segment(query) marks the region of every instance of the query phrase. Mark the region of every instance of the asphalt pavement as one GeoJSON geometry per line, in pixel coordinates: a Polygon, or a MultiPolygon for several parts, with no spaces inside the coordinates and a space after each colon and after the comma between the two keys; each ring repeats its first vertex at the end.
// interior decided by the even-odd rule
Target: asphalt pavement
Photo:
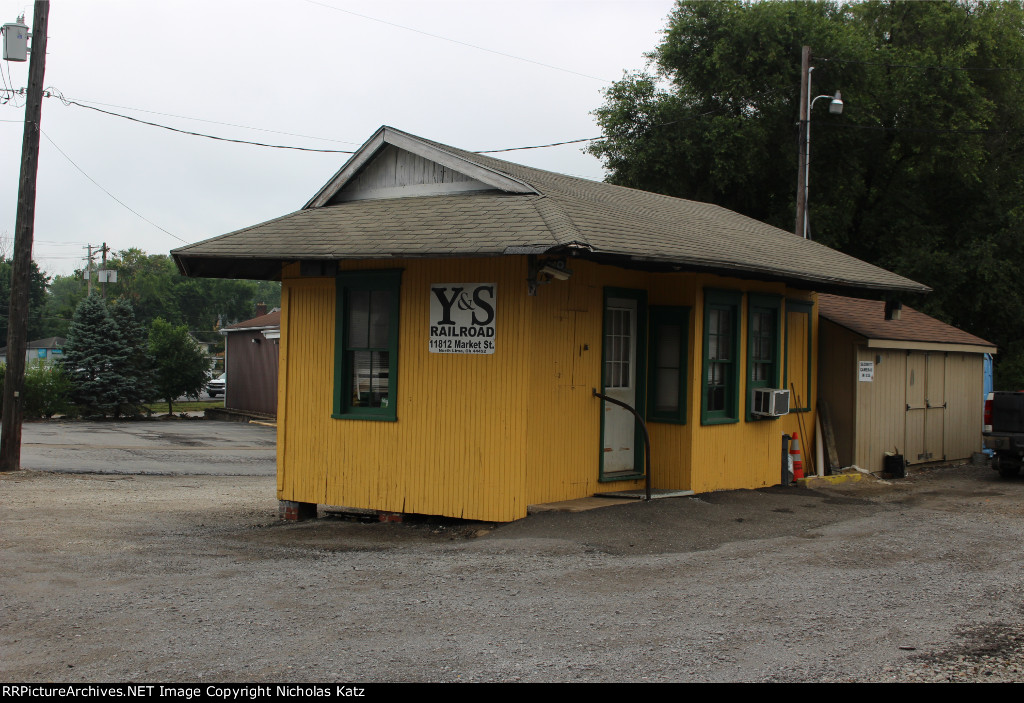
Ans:
{"type": "Polygon", "coordinates": [[[24,423],[23,427],[21,461],[22,468],[46,471],[122,474],[187,474],[268,476],[276,473],[276,429],[265,425],[177,418],[159,420],[78,422],[56,420],[24,423]]]}

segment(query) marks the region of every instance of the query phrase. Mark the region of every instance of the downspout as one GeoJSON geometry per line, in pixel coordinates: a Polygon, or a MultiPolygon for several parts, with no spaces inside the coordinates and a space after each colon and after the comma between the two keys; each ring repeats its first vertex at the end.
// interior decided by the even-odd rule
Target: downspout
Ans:
{"type": "Polygon", "coordinates": [[[597,392],[596,388],[592,388],[592,392],[593,396],[621,407],[627,410],[633,414],[643,433],[645,445],[645,485],[646,495],[645,500],[650,502],[651,498],[650,441],[648,430],[645,421],[636,409],[623,402],[597,392]]]}

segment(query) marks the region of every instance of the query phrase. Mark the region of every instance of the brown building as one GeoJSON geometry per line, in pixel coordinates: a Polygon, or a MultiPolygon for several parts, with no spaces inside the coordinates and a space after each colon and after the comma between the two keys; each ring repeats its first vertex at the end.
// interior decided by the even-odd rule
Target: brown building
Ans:
{"type": "Polygon", "coordinates": [[[226,336],[225,353],[225,369],[227,376],[225,408],[277,417],[277,409],[280,324],[281,313],[278,309],[267,314],[229,326],[220,331],[226,336]]]}
{"type": "Polygon", "coordinates": [[[903,306],[898,319],[886,319],[885,302],[819,293],[819,400],[829,404],[841,466],[855,465],[873,472],[882,470],[885,452],[903,455],[908,464],[965,459],[981,450],[984,354],[997,351],[993,344],[913,309],[903,306]]]}

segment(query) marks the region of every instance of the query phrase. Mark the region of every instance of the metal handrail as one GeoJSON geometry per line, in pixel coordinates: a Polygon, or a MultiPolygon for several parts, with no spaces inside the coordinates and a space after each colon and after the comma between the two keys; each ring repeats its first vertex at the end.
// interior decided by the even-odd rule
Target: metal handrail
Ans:
{"type": "Polygon", "coordinates": [[[642,429],[645,445],[645,467],[646,501],[651,501],[650,442],[649,433],[644,419],[637,410],[626,403],[597,392],[596,388],[592,388],[592,392],[593,396],[612,403],[621,407],[631,412],[642,429]]]}

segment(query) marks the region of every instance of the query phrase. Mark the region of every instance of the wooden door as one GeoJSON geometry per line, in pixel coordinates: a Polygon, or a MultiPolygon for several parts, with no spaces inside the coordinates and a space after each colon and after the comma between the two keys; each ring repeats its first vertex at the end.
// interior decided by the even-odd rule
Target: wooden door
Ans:
{"type": "Polygon", "coordinates": [[[906,419],[904,456],[908,464],[919,463],[925,461],[926,392],[926,380],[927,368],[925,352],[908,351],[906,358],[906,419]]]}
{"type": "MultiPolygon", "coordinates": [[[[604,394],[635,408],[638,399],[637,382],[642,376],[638,374],[637,340],[638,328],[638,303],[637,299],[608,297],[605,306],[605,324],[603,345],[604,373],[604,394]]],[[[603,477],[634,473],[636,465],[636,420],[630,412],[609,402],[603,401],[603,418],[602,441],[603,460],[602,471],[603,477]]]]}

